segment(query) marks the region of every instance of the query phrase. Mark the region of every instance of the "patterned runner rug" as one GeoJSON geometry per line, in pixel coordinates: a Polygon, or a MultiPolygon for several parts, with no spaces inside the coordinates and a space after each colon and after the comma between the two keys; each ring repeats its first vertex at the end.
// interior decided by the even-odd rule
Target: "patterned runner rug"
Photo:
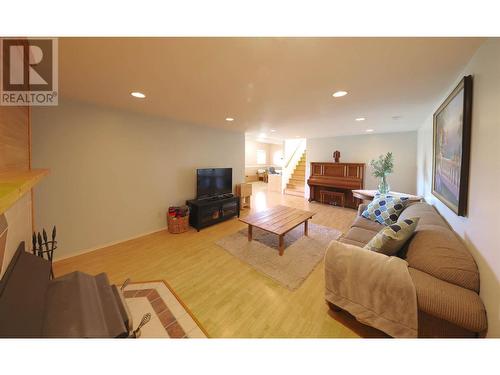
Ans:
{"type": "Polygon", "coordinates": [[[147,313],[151,313],[151,318],[150,322],[141,328],[141,333],[140,338],[207,338],[208,334],[185,305],[165,282],[161,281],[152,281],[154,282],[131,283],[125,288],[124,295],[133,319],[134,330],[141,320],[142,316],[147,313]]]}

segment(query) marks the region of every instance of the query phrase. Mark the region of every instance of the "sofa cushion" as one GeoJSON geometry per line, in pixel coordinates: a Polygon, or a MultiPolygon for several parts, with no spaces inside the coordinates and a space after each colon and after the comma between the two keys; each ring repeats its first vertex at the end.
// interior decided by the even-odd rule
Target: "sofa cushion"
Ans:
{"type": "Polygon", "coordinates": [[[351,241],[355,241],[362,244],[361,247],[365,246],[378,232],[356,227],[351,227],[349,230],[343,237],[344,238],[351,241]]]}
{"type": "Polygon", "coordinates": [[[360,247],[364,247],[365,245],[366,244],[358,241],[357,241],[345,238],[346,237],[342,237],[337,241],[344,243],[351,245],[352,245],[360,247]]]}
{"type": "Polygon", "coordinates": [[[421,227],[428,225],[436,225],[448,228],[448,224],[446,222],[437,212],[434,207],[426,203],[422,202],[418,202],[406,206],[399,218],[401,220],[413,217],[419,217],[419,222],[417,230],[421,227]]]}
{"type": "Polygon", "coordinates": [[[412,218],[401,220],[384,228],[372,238],[364,248],[390,256],[396,255],[399,251],[412,235],[416,228],[419,218],[412,218]]]}
{"type": "Polygon", "coordinates": [[[366,218],[384,225],[388,225],[396,223],[407,202],[408,198],[404,197],[398,197],[388,194],[382,194],[380,195],[376,195],[372,202],[368,206],[362,214],[362,216],[366,218]]]}
{"type": "Polygon", "coordinates": [[[468,289],[479,292],[479,273],[475,262],[472,256],[458,237],[451,229],[440,225],[432,225],[428,224],[422,226],[419,222],[415,233],[407,248],[406,259],[410,266],[427,273],[437,278],[468,289]]]}
{"type": "Polygon", "coordinates": [[[372,231],[379,232],[382,228],[386,227],[385,226],[375,221],[370,220],[365,218],[362,216],[357,216],[353,223],[352,222],[351,227],[356,227],[369,230],[372,231]]]}

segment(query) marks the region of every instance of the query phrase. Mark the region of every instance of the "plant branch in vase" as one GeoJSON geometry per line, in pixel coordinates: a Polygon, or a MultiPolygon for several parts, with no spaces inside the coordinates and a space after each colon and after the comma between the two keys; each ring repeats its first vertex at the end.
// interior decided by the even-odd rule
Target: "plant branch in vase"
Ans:
{"type": "Polygon", "coordinates": [[[386,194],[390,191],[390,187],[387,181],[387,176],[393,172],[394,164],[394,160],[392,152],[389,152],[385,155],[379,155],[378,159],[374,159],[370,161],[370,165],[372,168],[372,175],[379,179],[378,191],[382,194],[386,194]]]}

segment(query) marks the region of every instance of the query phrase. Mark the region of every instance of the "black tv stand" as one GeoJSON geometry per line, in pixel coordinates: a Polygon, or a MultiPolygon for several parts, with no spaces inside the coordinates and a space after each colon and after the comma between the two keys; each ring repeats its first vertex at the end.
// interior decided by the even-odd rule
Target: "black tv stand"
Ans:
{"type": "Polygon", "coordinates": [[[186,203],[190,209],[190,214],[189,221],[190,225],[198,230],[202,229],[207,227],[240,215],[240,202],[238,197],[234,197],[233,194],[223,194],[225,195],[211,197],[200,199],[187,200],[186,203]]]}
{"type": "Polygon", "coordinates": [[[211,201],[209,202],[218,201],[224,199],[232,198],[235,196],[232,194],[222,194],[224,195],[219,195],[210,197],[206,197],[194,200],[191,201],[211,201]]]}

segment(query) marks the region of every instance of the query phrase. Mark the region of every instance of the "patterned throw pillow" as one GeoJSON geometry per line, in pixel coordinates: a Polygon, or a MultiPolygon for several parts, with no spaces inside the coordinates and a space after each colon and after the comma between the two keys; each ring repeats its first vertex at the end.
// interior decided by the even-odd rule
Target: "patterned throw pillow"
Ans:
{"type": "Polygon", "coordinates": [[[419,220],[418,216],[417,217],[401,220],[384,228],[377,233],[364,248],[380,253],[391,256],[396,254],[404,245],[411,236],[415,230],[419,220]]]}
{"type": "Polygon", "coordinates": [[[408,202],[408,197],[398,197],[388,194],[377,194],[372,201],[363,212],[361,216],[384,225],[388,225],[396,223],[405,206],[408,202]]]}

